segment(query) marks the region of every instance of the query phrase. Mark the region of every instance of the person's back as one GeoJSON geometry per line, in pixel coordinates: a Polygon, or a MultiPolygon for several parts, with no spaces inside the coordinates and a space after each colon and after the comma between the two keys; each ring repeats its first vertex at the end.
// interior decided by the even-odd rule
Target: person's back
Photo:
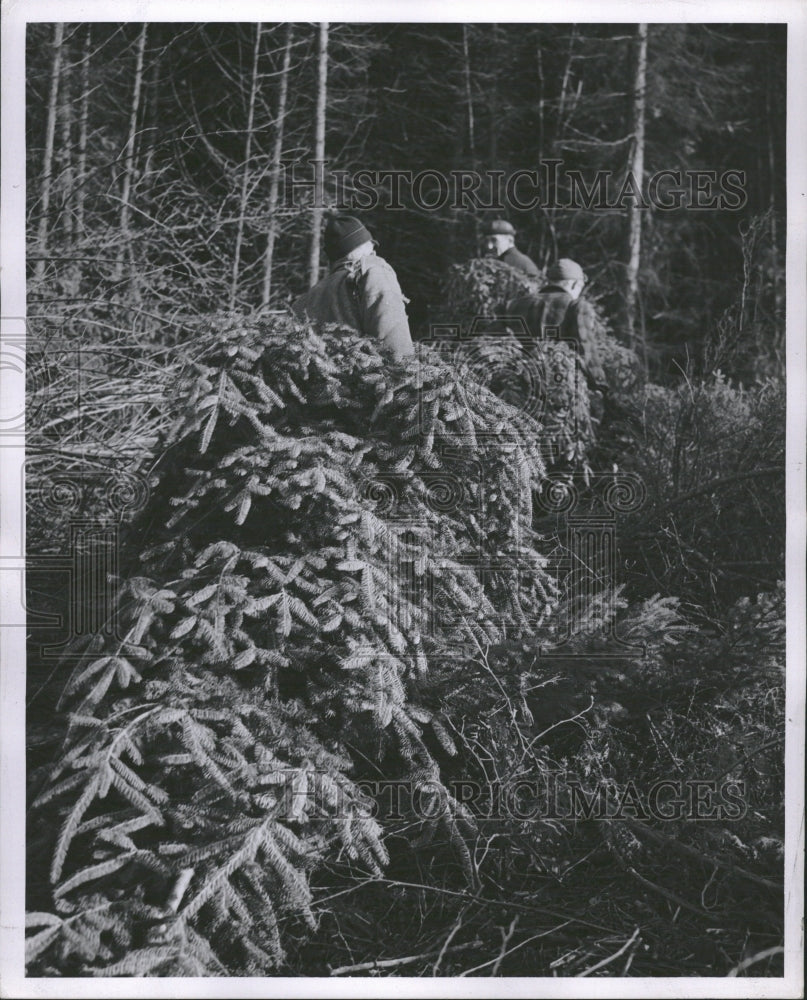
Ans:
{"type": "Polygon", "coordinates": [[[325,248],[332,265],[330,273],[307,292],[293,302],[291,309],[299,319],[307,318],[314,323],[333,323],[347,326],[359,333],[378,342],[379,348],[397,359],[413,354],[413,348],[405,307],[405,300],[392,267],[374,252],[372,237],[359,221],[351,217],[337,217],[329,221],[325,235],[325,248]]]}
{"type": "Polygon", "coordinates": [[[504,251],[498,258],[501,261],[531,277],[536,278],[540,278],[540,271],[535,263],[525,254],[513,245],[504,251]]]}
{"type": "Polygon", "coordinates": [[[605,378],[594,338],[591,308],[580,296],[585,283],[585,277],[579,265],[569,259],[561,259],[549,268],[547,274],[548,281],[537,294],[522,296],[506,304],[505,308],[506,316],[523,320],[531,337],[537,340],[554,339],[571,342],[576,347],[581,368],[591,388],[601,390],[605,387],[605,378]]]}

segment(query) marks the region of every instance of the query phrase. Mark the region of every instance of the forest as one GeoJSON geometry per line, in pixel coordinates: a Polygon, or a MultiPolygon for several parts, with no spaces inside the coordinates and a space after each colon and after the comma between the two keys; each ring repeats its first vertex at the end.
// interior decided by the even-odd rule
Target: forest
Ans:
{"type": "Polygon", "coordinates": [[[26,486],[27,596],[28,976],[287,976],[782,977],[784,964],[785,516],[785,179],[787,24],[107,23],[29,23],[26,34],[27,307],[26,486]],[[399,277],[416,354],[395,362],[359,332],[296,320],[289,304],[327,273],[322,228],[335,210],[360,218],[399,277]],[[538,293],[543,283],[485,255],[481,239],[491,219],[507,219],[541,274],[560,257],[578,261],[605,375],[601,400],[588,390],[569,345],[547,340],[525,347],[496,321],[505,299],[538,293]]]}

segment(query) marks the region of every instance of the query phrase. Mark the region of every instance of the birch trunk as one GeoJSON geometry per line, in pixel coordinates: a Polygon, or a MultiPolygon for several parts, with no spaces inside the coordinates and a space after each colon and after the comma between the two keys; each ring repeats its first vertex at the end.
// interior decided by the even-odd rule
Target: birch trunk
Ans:
{"type": "Polygon", "coordinates": [[[61,119],[60,142],[57,156],[59,180],[61,227],[64,237],[64,246],[68,253],[73,246],[74,224],[75,220],[74,213],[74,176],[72,158],[73,151],[71,141],[73,129],[73,118],[71,77],[69,57],[69,45],[65,43],[68,53],[67,62],[63,59],[60,90],[59,109],[57,117],[61,119]]]}
{"type": "MultiPolygon", "coordinates": [[[[318,79],[315,133],[315,170],[324,169],[328,57],[328,22],[321,22],[319,26],[318,63],[318,79]]],[[[318,282],[322,219],[323,214],[322,192],[315,184],[312,217],[312,235],[309,262],[309,287],[313,287],[318,282]]]]}
{"type": "Polygon", "coordinates": [[[38,281],[42,279],[44,274],[48,235],[48,218],[52,189],[53,158],[58,96],[62,56],[62,46],[64,35],[64,25],[58,22],[54,27],[54,38],[53,43],[54,51],[52,64],[46,128],[45,148],[43,162],[42,193],[38,231],[37,237],[39,258],[36,263],[35,277],[38,281]]]}
{"type": "Polygon", "coordinates": [[[75,216],[77,237],[80,242],[84,235],[84,227],[86,192],[86,182],[89,103],[89,65],[91,45],[92,26],[88,24],[84,42],[81,67],[81,91],[79,115],[79,121],[77,178],[75,216]]]}
{"type": "Polygon", "coordinates": [[[121,248],[115,272],[115,280],[118,281],[122,278],[124,254],[131,257],[131,237],[129,229],[130,209],[130,202],[135,160],[135,149],[138,115],[142,88],[144,56],[148,25],[144,23],[141,29],[137,47],[135,77],[130,110],[129,126],[121,202],[120,226],[121,248]]]}
{"type": "MultiPolygon", "coordinates": [[[[635,42],[635,69],[632,92],[631,128],[633,139],[629,167],[639,191],[642,185],[644,168],[645,127],[645,100],[648,24],[638,24],[635,42]]],[[[632,198],[627,207],[628,241],[628,261],[626,270],[625,303],[626,330],[629,344],[634,350],[637,346],[636,315],[639,298],[639,283],[638,279],[641,256],[641,207],[632,198]]],[[[642,356],[646,366],[646,351],[642,350],[642,356]]]]}
{"type": "Polygon", "coordinates": [[[248,109],[246,141],[238,213],[237,228],[230,288],[229,306],[232,310],[235,306],[237,295],[241,253],[248,196],[248,186],[253,134],[254,112],[258,83],[258,72],[262,26],[260,22],[256,24],[256,34],[254,47],[248,109]]]}
{"type": "Polygon", "coordinates": [[[274,247],[278,229],[276,212],[278,200],[282,153],[283,149],[285,119],[288,94],[288,84],[294,29],[291,21],[287,27],[275,128],[275,135],[268,205],[268,223],[267,242],[264,263],[264,276],[262,292],[262,306],[266,308],[270,304],[274,247]]]}

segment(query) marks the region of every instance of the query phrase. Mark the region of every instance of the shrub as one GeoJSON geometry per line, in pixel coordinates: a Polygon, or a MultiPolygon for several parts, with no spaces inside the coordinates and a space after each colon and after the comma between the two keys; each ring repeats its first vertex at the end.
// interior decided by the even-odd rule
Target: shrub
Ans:
{"type": "Polygon", "coordinates": [[[720,377],[697,384],[685,384],[673,389],[648,385],[641,396],[641,420],[621,464],[643,477],[649,498],[644,508],[620,525],[620,535],[633,586],[661,589],[668,594],[685,594],[694,602],[709,606],[715,613],[744,594],[774,587],[783,574],[785,513],[784,506],[784,385],[775,379],[748,390],[736,387],[720,377]]]}

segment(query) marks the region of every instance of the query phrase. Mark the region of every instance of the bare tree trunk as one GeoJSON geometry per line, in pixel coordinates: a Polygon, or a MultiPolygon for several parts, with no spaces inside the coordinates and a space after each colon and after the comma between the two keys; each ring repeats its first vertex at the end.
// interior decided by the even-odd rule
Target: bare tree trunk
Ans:
{"type": "Polygon", "coordinates": [[[248,109],[247,130],[239,205],[237,227],[230,289],[229,308],[234,309],[237,296],[241,251],[243,241],[244,223],[247,207],[248,185],[252,144],[255,102],[258,86],[258,70],[262,29],[262,24],[258,21],[256,28],[248,109]]]}
{"type": "Polygon", "coordinates": [[[493,72],[490,93],[490,124],[489,159],[490,166],[495,168],[498,158],[498,144],[500,116],[499,111],[499,78],[502,49],[500,35],[500,26],[495,22],[491,27],[492,31],[493,55],[493,72]]]}
{"type": "Polygon", "coordinates": [[[275,128],[275,135],[268,205],[269,216],[266,249],[264,261],[264,276],[262,294],[262,306],[267,307],[270,303],[274,247],[278,229],[276,213],[278,199],[286,110],[288,95],[288,83],[294,30],[293,23],[289,22],[287,27],[275,128]]]}
{"type": "Polygon", "coordinates": [[[43,162],[42,193],[38,231],[38,247],[39,257],[35,269],[35,277],[38,281],[43,278],[48,234],[48,214],[50,205],[52,185],[53,157],[59,83],[61,68],[64,27],[63,22],[54,25],[54,36],[53,43],[54,51],[52,64],[46,128],[45,148],[43,162]]]}
{"type": "Polygon", "coordinates": [[[129,229],[130,201],[134,169],[137,122],[142,87],[144,55],[148,27],[145,22],[142,26],[138,42],[134,85],[130,110],[129,128],[122,190],[120,222],[121,247],[115,272],[115,280],[120,280],[122,276],[124,254],[131,255],[131,241],[129,229]]]}
{"type": "Polygon", "coordinates": [[[574,51],[574,45],[576,38],[576,26],[572,25],[566,62],[562,80],[557,119],[558,123],[557,138],[561,137],[567,97],[569,87],[571,70],[574,51]]]}
{"type": "MultiPolygon", "coordinates": [[[[633,139],[629,168],[640,192],[643,180],[645,136],[645,101],[648,24],[638,24],[635,41],[635,67],[632,96],[631,128],[633,139]]],[[[636,313],[639,290],[638,276],[641,257],[641,206],[631,199],[627,208],[628,247],[625,289],[625,307],[626,329],[629,345],[635,349],[637,344],[636,325],[636,313]]],[[[642,355],[646,367],[646,350],[642,350],[642,355]]]]}
{"type": "Polygon", "coordinates": [[[79,116],[78,156],[77,173],[76,204],[75,210],[76,233],[79,240],[83,239],[87,179],[86,174],[89,105],[89,64],[91,45],[92,25],[88,23],[85,38],[81,66],[81,92],[79,116]]]}
{"type": "MultiPolygon", "coordinates": [[[[66,248],[72,248],[74,229],[74,216],[73,212],[74,196],[74,180],[72,158],[73,151],[71,141],[73,126],[72,89],[71,85],[72,77],[69,64],[63,61],[63,65],[58,116],[61,120],[60,142],[57,158],[59,166],[59,187],[61,194],[61,227],[64,234],[66,248]]],[[[69,61],[69,44],[65,43],[68,51],[67,56],[69,61]]]]}
{"type": "Polygon", "coordinates": [[[471,81],[468,29],[467,24],[462,24],[463,67],[467,117],[468,145],[472,168],[476,167],[476,154],[474,110],[471,81]]]}
{"type": "Polygon", "coordinates": [[[143,190],[144,194],[147,198],[153,190],[153,183],[155,175],[153,168],[158,143],[152,138],[157,135],[161,125],[160,112],[160,89],[164,50],[156,50],[150,58],[151,68],[151,75],[144,83],[144,112],[142,120],[142,136],[148,136],[142,162],[143,190]]]}
{"type": "MultiPolygon", "coordinates": [[[[320,164],[324,170],[328,56],[327,55],[329,22],[321,22],[319,26],[319,53],[315,135],[315,171],[320,164]]],[[[309,288],[317,283],[319,276],[319,263],[322,219],[323,215],[322,193],[315,185],[312,218],[312,234],[309,263],[309,288]]]]}

